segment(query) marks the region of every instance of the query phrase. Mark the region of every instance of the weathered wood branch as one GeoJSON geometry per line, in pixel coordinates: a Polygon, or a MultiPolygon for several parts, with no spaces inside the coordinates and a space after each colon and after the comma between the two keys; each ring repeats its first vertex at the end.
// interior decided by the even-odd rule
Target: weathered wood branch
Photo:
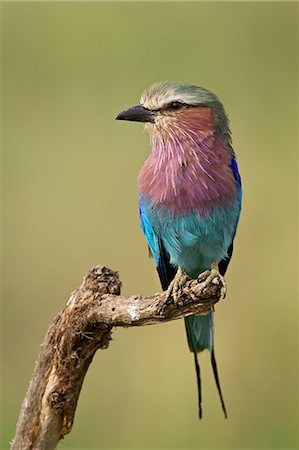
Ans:
{"type": "Polygon", "coordinates": [[[42,346],[29,387],[22,405],[11,450],[50,450],[55,448],[58,441],[71,431],[80,390],[86,373],[97,349],[106,349],[109,344],[113,327],[119,326],[123,327],[136,326],[165,322],[193,314],[206,314],[221,297],[222,281],[216,276],[207,286],[203,285],[210,272],[201,274],[197,280],[188,280],[180,291],[178,304],[169,300],[164,292],[149,297],[139,296],[124,297],[120,295],[121,283],[117,273],[103,266],[96,266],[87,273],[79,289],[72,293],[63,311],[56,316],[49,328],[42,346]]]}

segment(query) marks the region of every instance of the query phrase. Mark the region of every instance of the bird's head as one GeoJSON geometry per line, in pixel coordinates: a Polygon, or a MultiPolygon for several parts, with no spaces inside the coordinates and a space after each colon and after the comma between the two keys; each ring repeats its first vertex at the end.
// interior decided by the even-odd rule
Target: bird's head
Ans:
{"type": "Polygon", "coordinates": [[[145,128],[149,131],[152,136],[183,136],[212,133],[226,142],[230,143],[230,134],[228,120],[222,104],[215,94],[204,88],[185,83],[163,82],[152,85],[142,96],[139,105],[130,108],[117,115],[116,120],[125,120],[141,122],[145,123],[145,128]]]}

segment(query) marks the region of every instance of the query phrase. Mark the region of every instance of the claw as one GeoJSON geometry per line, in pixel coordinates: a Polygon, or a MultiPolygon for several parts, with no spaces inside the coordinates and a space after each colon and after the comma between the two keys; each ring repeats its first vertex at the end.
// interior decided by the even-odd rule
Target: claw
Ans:
{"type": "Polygon", "coordinates": [[[220,279],[222,284],[221,291],[221,295],[220,299],[224,299],[226,295],[226,283],[224,277],[220,274],[218,270],[214,269],[212,269],[209,276],[207,278],[204,283],[203,289],[204,288],[210,284],[211,282],[219,284],[218,283],[218,278],[220,279]]]}
{"type": "Polygon", "coordinates": [[[224,299],[226,295],[226,283],[225,279],[220,273],[216,261],[213,261],[212,265],[211,266],[211,270],[208,276],[204,282],[202,284],[201,289],[205,289],[211,282],[214,283],[218,283],[218,279],[220,279],[222,286],[221,291],[221,295],[220,300],[224,299]]]}
{"type": "Polygon", "coordinates": [[[179,300],[181,291],[188,278],[187,274],[186,273],[182,267],[179,267],[175,276],[168,288],[166,294],[168,299],[172,298],[175,303],[180,304],[179,300]]]}

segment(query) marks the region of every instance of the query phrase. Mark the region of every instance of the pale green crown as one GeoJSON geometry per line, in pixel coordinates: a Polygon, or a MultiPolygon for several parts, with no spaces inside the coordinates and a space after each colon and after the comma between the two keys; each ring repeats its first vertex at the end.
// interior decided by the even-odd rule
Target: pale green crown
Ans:
{"type": "Polygon", "coordinates": [[[163,110],[172,102],[179,102],[191,106],[207,106],[211,108],[215,122],[215,130],[216,134],[226,138],[230,142],[230,137],[229,122],[223,106],[217,96],[207,89],[202,87],[186,83],[178,82],[162,82],[153,84],[150,88],[143,93],[140,102],[145,108],[152,110],[163,110]]]}

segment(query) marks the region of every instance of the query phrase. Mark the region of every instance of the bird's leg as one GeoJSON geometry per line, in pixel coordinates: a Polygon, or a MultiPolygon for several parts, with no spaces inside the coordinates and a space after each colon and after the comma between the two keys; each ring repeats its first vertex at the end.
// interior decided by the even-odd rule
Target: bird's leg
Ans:
{"type": "Polygon", "coordinates": [[[179,303],[180,292],[185,283],[188,278],[187,274],[181,266],[179,266],[179,267],[174,278],[170,284],[167,290],[167,298],[173,298],[174,303],[179,303]]]}
{"type": "Polygon", "coordinates": [[[221,292],[221,298],[219,299],[224,299],[226,295],[226,282],[224,278],[220,273],[219,271],[218,264],[215,259],[213,260],[210,271],[203,272],[201,275],[208,273],[210,273],[209,274],[205,281],[201,283],[201,290],[205,289],[217,276],[221,281],[222,285],[221,292]]]}

